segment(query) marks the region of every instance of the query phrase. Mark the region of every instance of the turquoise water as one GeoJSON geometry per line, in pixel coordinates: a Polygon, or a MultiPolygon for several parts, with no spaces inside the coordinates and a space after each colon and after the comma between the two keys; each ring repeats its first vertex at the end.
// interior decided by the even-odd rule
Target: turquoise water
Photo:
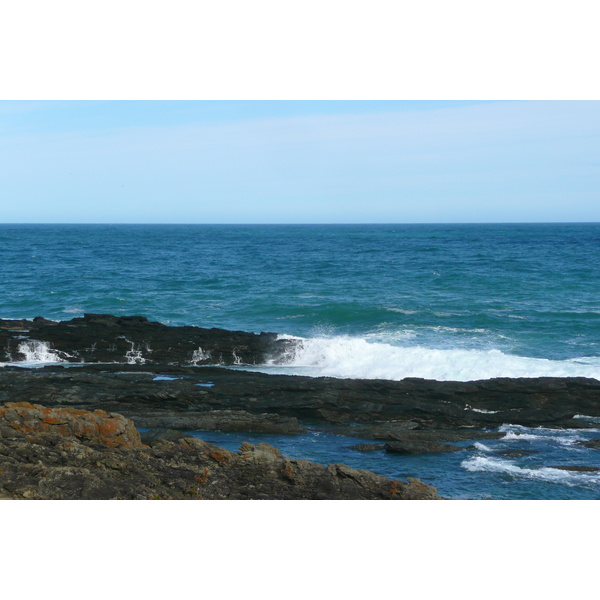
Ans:
{"type": "Polygon", "coordinates": [[[341,225],[337,226],[65,225],[0,225],[0,317],[9,318],[42,316],[66,320],[87,312],[138,314],[169,324],[274,332],[307,338],[302,351],[278,371],[351,377],[462,379],[553,374],[600,377],[600,223],[496,225],[341,225]]]}
{"type": "MultiPolygon", "coordinates": [[[[0,317],[68,319],[90,312],[139,315],[168,324],[273,332],[303,338],[297,352],[284,361],[260,367],[267,372],[398,379],[408,376],[464,380],[504,376],[586,376],[600,379],[600,224],[476,224],[470,225],[253,225],[0,225],[0,317]]],[[[359,455],[340,446],[358,443],[327,434],[316,443],[317,434],[283,439],[276,443],[293,456],[328,462],[345,462],[391,476],[416,475],[434,484],[452,480],[449,489],[439,486],[442,493],[454,497],[484,497],[597,498],[600,484],[596,475],[542,470],[550,464],[599,465],[595,452],[560,440],[543,440],[553,433],[533,431],[520,432],[535,437],[485,442],[486,447],[447,456],[400,459],[383,454],[359,455]],[[511,460],[494,453],[509,441],[544,452],[511,460]]]]}

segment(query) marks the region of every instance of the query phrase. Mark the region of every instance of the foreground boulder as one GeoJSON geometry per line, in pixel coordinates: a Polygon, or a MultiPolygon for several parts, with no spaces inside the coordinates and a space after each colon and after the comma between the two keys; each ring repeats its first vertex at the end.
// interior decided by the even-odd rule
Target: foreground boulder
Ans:
{"type": "Polygon", "coordinates": [[[242,444],[239,452],[232,452],[192,437],[181,438],[174,442],[163,439],[148,446],[143,444],[131,421],[121,416],[100,411],[90,412],[67,408],[52,409],[24,402],[8,404],[0,408],[0,497],[39,499],[439,499],[436,489],[410,477],[407,482],[390,480],[365,470],[354,469],[342,464],[325,466],[304,460],[289,459],[269,444],[242,444]]]}
{"type": "Polygon", "coordinates": [[[140,436],[132,421],[118,414],[109,414],[102,410],[96,410],[92,412],[71,408],[48,408],[40,405],[27,402],[9,403],[0,408],[0,436],[11,438],[15,432],[22,434],[52,434],[59,436],[76,438],[85,443],[102,444],[108,447],[135,448],[143,447],[140,436]]]}

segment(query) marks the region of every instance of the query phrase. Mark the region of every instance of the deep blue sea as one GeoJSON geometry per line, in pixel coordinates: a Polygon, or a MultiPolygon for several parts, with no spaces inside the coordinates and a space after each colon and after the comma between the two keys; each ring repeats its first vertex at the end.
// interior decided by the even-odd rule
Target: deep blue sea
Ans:
{"type": "MultiPolygon", "coordinates": [[[[271,332],[303,338],[302,348],[284,364],[261,366],[267,372],[345,377],[400,379],[410,376],[446,380],[468,380],[504,376],[582,376],[600,379],[600,224],[490,224],[414,225],[0,225],[0,318],[32,318],[69,319],[87,312],[139,315],[168,324],[271,332]]],[[[578,438],[600,436],[598,429],[580,433],[511,429],[508,423],[505,439],[480,445],[477,450],[448,456],[404,459],[387,455],[361,455],[340,449],[357,441],[326,434],[312,434],[275,443],[292,456],[330,462],[341,461],[389,475],[416,474],[452,497],[503,498],[600,498],[600,475],[547,470],[536,455],[519,459],[502,459],[493,449],[531,445],[533,449],[554,449],[553,463],[600,466],[596,453],[571,443],[578,438]],[[454,483],[443,489],[450,472],[454,483]]]]}

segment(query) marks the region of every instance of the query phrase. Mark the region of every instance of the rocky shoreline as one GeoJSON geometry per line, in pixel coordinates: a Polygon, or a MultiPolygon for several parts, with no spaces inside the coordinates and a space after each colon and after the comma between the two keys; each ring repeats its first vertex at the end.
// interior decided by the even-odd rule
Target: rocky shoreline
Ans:
{"type": "MultiPolygon", "coordinates": [[[[356,451],[384,450],[399,453],[435,453],[459,450],[452,442],[498,438],[503,435],[494,430],[506,423],[531,427],[584,428],[593,426],[579,416],[600,417],[600,381],[582,378],[507,378],[465,382],[444,382],[416,379],[398,381],[319,378],[267,374],[228,368],[239,364],[256,365],[293,352],[294,340],[279,340],[275,333],[257,334],[191,327],[170,327],[138,317],[116,317],[109,315],[90,315],[62,323],[44,319],[0,321],[0,338],[7,360],[23,360],[41,344],[46,352],[52,352],[63,361],[36,370],[7,365],[0,370],[0,403],[38,403],[48,410],[102,411],[123,415],[138,427],[178,430],[212,430],[297,435],[309,427],[380,442],[356,451]],[[221,366],[204,366],[216,362],[221,366]]],[[[178,446],[205,442],[183,442],[175,433],[175,441],[168,441],[165,436],[158,443],[178,446]]],[[[273,491],[274,497],[289,497],[273,491]]],[[[239,459],[229,456],[232,465],[239,459]]]]}
{"type": "Polygon", "coordinates": [[[243,443],[237,454],[196,438],[184,436],[177,440],[155,439],[145,444],[131,421],[119,415],[99,410],[92,412],[69,408],[54,409],[23,401],[0,406],[0,497],[16,499],[282,499],[441,499],[434,488],[410,477],[407,482],[391,480],[373,473],[339,464],[326,466],[303,460],[289,459],[271,445],[243,443]]]}

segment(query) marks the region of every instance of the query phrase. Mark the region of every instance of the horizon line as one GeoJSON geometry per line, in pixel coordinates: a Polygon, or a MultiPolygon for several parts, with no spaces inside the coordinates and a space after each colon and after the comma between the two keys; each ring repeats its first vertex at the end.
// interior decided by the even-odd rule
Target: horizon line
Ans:
{"type": "Polygon", "coordinates": [[[522,225],[526,224],[531,225],[538,224],[542,225],[561,224],[600,224],[600,221],[451,221],[427,222],[423,221],[405,222],[250,222],[246,223],[234,222],[211,222],[207,223],[197,222],[123,222],[99,221],[97,222],[0,222],[0,226],[9,225],[117,225],[148,226],[152,225],[165,226],[334,226],[357,225],[522,225]]]}

